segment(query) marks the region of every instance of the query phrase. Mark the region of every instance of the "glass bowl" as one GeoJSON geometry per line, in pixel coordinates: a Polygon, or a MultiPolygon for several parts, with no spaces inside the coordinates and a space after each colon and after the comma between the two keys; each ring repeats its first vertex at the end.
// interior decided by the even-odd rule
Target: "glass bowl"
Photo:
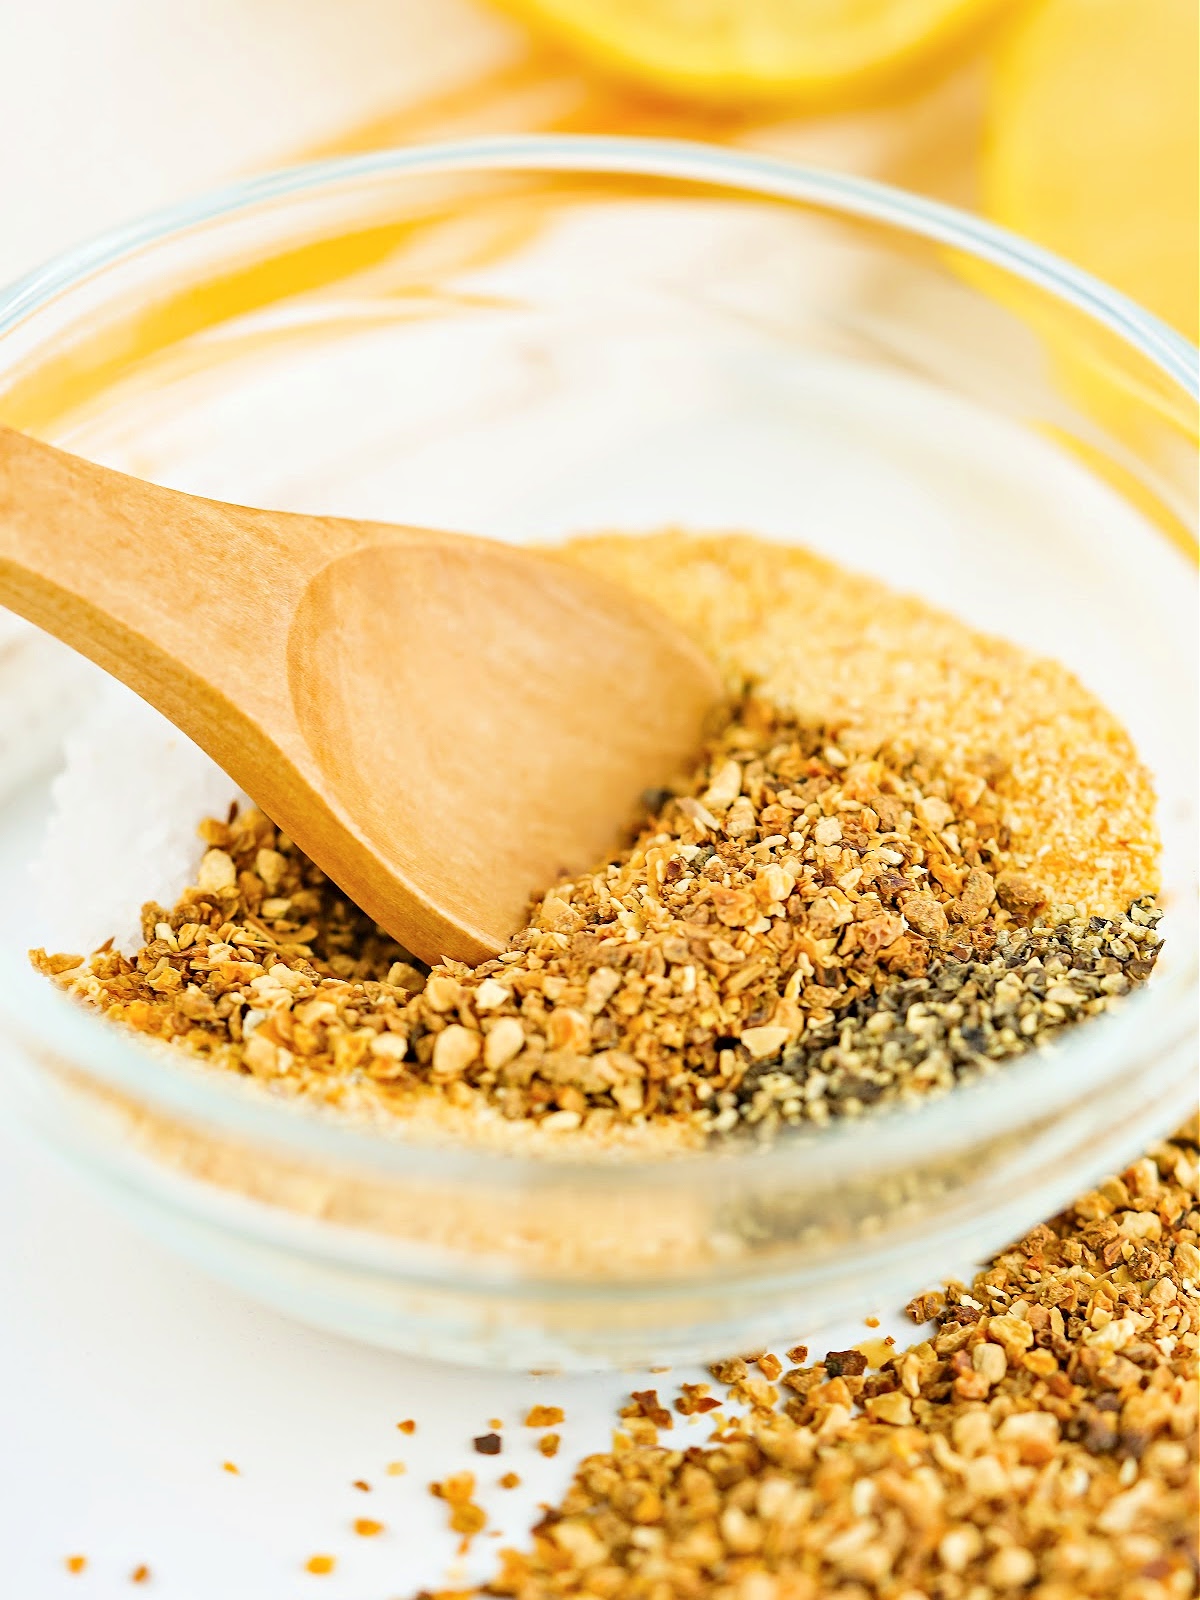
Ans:
{"type": "Polygon", "coordinates": [[[1039,250],[965,215],[877,185],[699,146],[618,139],[524,138],[395,151],[279,172],[127,228],[56,261],[0,296],[0,418],[129,471],[230,500],[540,539],[593,529],[737,528],[808,544],[1070,665],[1126,722],[1157,779],[1165,847],[1167,947],[1152,984],[1114,1015],[937,1102],[785,1138],[771,1148],[617,1160],[520,1156],[382,1133],[290,1104],[184,1057],[164,1057],[64,1000],[26,966],[37,918],[19,870],[47,808],[46,779],[72,717],[86,714],[87,675],[53,642],[11,626],[0,659],[5,883],[0,1001],[4,1090],[22,1114],[150,1229],[214,1273],[296,1316],[387,1347],[491,1366],[585,1368],[726,1354],[905,1298],[998,1247],[1181,1121],[1192,1107],[1195,1033],[1195,352],[1145,312],[1039,250]]]}

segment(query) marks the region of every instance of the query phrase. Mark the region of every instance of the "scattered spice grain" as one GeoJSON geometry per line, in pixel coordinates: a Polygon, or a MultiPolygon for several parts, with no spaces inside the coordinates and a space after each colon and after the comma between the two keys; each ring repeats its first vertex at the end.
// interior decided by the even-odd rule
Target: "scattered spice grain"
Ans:
{"type": "Polygon", "coordinates": [[[680,1385],[680,1394],[673,1404],[677,1412],[685,1416],[700,1415],[719,1408],[721,1402],[711,1396],[709,1385],[704,1383],[689,1383],[685,1382],[680,1385]]]}
{"type": "Polygon", "coordinates": [[[516,1472],[510,1471],[502,1475],[498,1481],[500,1487],[507,1490],[517,1488],[522,1481],[516,1472]]]}
{"type": "Polygon", "coordinates": [[[139,1564],[132,1572],[130,1576],[130,1582],[137,1584],[144,1584],[149,1582],[151,1575],[149,1567],[144,1564],[139,1564]]]}
{"type": "Polygon", "coordinates": [[[502,1452],[502,1440],[499,1434],[491,1432],[486,1434],[477,1436],[473,1440],[473,1447],[478,1454],[493,1456],[502,1452]]]}
{"type": "Polygon", "coordinates": [[[525,1418],[525,1427],[540,1428],[561,1424],[565,1419],[565,1414],[560,1407],[537,1404],[530,1408],[525,1418]]]}
{"type": "Polygon", "coordinates": [[[385,1470],[388,1476],[399,1476],[404,1475],[407,1471],[407,1466],[404,1462],[396,1460],[388,1463],[385,1470]]]}
{"type": "Polygon", "coordinates": [[[353,1530],[359,1537],[374,1537],[384,1532],[384,1523],[368,1518],[357,1518],[353,1524],[353,1530]]]}
{"type": "Polygon", "coordinates": [[[446,1501],[449,1508],[449,1525],[452,1531],[464,1536],[464,1541],[468,1542],[485,1527],[487,1520],[486,1512],[473,1500],[476,1484],[475,1475],[468,1470],[447,1476],[443,1481],[430,1483],[430,1493],[446,1501]]]}
{"type": "Polygon", "coordinates": [[[555,1432],[549,1432],[542,1435],[537,1442],[537,1448],[545,1457],[552,1457],[557,1454],[561,1441],[561,1436],[555,1432]]]}
{"type": "Polygon", "coordinates": [[[365,1480],[360,1479],[352,1481],[351,1486],[361,1492],[371,1492],[371,1484],[365,1480]]]}
{"type": "Polygon", "coordinates": [[[864,1372],[867,1366],[867,1359],[865,1354],[856,1347],[848,1350],[828,1352],[823,1363],[827,1375],[831,1378],[842,1376],[857,1376],[864,1372]]]}
{"type": "Polygon", "coordinates": [[[222,1464],[222,1470],[231,1475],[240,1475],[240,1470],[232,1461],[227,1461],[222,1464]]]}
{"type": "Polygon", "coordinates": [[[336,1558],[328,1554],[316,1554],[309,1557],[305,1564],[305,1570],[314,1575],[329,1575],[336,1567],[336,1558]]]}
{"type": "Polygon", "coordinates": [[[397,1423],[397,1428],[403,1433],[410,1436],[416,1432],[416,1422],[410,1419],[407,1419],[397,1423]]]}
{"type": "Polygon", "coordinates": [[[626,1419],[644,1418],[656,1429],[669,1429],[673,1427],[673,1419],[670,1411],[660,1402],[657,1390],[648,1389],[641,1391],[634,1391],[631,1396],[630,1403],[621,1409],[620,1415],[626,1419]]]}
{"type": "Polygon", "coordinates": [[[75,1576],[81,1574],[86,1570],[88,1557],[76,1554],[65,1558],[64,1563],[67,1571],[75,1576]]]}

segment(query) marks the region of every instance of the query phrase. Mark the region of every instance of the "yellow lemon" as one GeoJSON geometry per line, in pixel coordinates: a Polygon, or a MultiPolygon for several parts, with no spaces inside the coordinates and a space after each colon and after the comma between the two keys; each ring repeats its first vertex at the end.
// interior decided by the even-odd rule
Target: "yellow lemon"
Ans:
{"type": "Polygon", "coordinates": [[[673,94],[726,105],[780,99],[828,101],[857,91],[899,71],[908,62],[949,45],[980,18],[1012,0],[502,0],[507,8],[541,24],[604,66],[673,94]]]}
{"type": "Polygon", "coordinates": [[[1095,273],[1195,339],[1197,329],[1198,289],[1198,17],[1197,0],[1042,0],[1021,12],[997,48],[991,87],[984,171],[984,206],[1000,221],[1095,273]]]}

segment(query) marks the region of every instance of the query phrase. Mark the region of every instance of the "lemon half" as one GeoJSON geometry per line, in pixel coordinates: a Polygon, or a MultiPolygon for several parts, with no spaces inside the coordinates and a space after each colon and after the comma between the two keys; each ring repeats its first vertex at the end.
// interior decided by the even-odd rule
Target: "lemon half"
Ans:
{"type": "Polygon", "coordinates": [[[980,19],[1012,0],[502,0],[508,9],[547,28],[603,66],[669,93],[717,104],[745,104],[772,100],[827,101],[850,94],[900,71],[907,62],[945,47],[980,19]]]}
{"type": "Polygon", "coordinates": [[[1198,192],[1198,55],[1200,12],[1195,0],[1042,0],[1021,12],[997,49],[991,89],[983,179],[985,207],[993,217],[1105,279],[1194,339],[1200,291],[1198,192]]]}

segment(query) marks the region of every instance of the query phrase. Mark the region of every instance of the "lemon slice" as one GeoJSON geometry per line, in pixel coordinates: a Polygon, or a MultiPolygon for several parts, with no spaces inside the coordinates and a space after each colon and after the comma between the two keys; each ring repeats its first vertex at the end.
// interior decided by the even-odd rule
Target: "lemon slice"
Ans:
{"type": "Polygon", "coordinates": [[[831,100],[898,72],[909,61],[947,45],[981,17],[1012,0],[503,0],[509,9],[548,28],[600,64],[655,87],[692,98],[730,105],[778,98],[831,100]]]}
{"type": "Polygon", "coordinates": [[[1190,336],[1196,337],[1200,267],[1198,263],[1197,56],[1200,12],[1194,0],[1043,0],[1018,15],[997,50],[991,89],[983,179],[985,207],[995,218],[1107,280],[1190,336]]]}

